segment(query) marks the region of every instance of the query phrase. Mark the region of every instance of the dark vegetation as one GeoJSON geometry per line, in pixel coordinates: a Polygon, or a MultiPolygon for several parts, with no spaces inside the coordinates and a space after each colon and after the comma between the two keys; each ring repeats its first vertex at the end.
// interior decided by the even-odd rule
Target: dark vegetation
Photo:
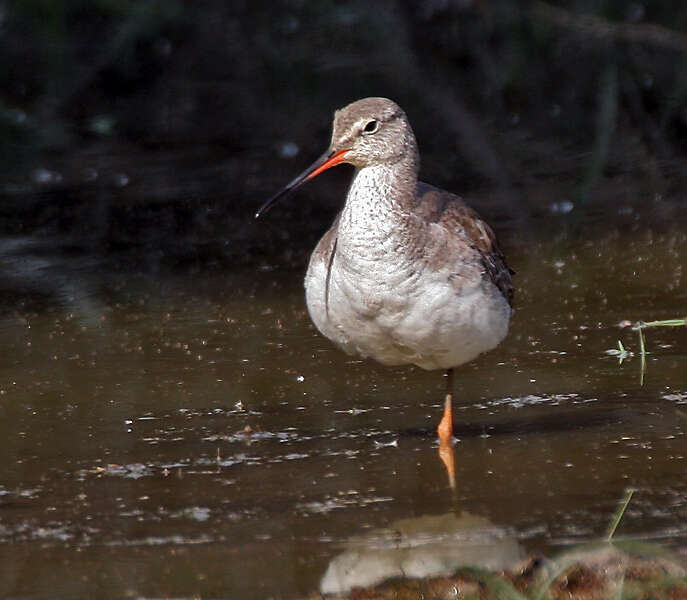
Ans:
{"type": "Polygon", "coordinates": [[[679,206],[687,175],[687,4],[678,0],[653,2],[567,0],[563,2],[492,0],[395,0],[342,2],[178,0],[0,0],[0,210],[3,235],[38,235],[50,247],[104,255],[117,249],[159,264],[192,261],[249,262],[264,254],[307,251],[342,198],[349,173],[332,174],[274,213],[257,236],[252,214],[261,201],[319,154],[328,141],[332,110],[365,95],[387,95],[406,108],[423,151],[423,178],[463,194],[483,189],[499,200],[500,209],[478,206],[484,212],[524,215],[564,200],[580,206],[670,197],[679,206]],[[608,193],[609,186],[620,182],[629,193],[608,193]]]}

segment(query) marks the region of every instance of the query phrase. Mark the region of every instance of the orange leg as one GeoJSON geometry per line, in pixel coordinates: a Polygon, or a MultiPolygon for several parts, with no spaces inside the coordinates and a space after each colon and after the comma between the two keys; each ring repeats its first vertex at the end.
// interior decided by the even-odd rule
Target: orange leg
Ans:
{"type": "Polygon", "coordinates": [[[449,369],[446,374],[447,378],[447,390],[445,400],[444,412],[443,417],[437,429],[438,436],[441,443],[449,444],[452,440],[453,432],[452,396],[453,388],[453,370],[449,369]]]}
{"type": "Polygon", "coordinates": [[[452,444],[453,440],[453,426],[452,403],[453,381],[453,370],[449,369],[446,374],[447,380],[447,389],[443,417],[437,429],[439,440],[439,456],[446,469],[451,489],[455,492],[456,486],[454,449],[452,444]]]}

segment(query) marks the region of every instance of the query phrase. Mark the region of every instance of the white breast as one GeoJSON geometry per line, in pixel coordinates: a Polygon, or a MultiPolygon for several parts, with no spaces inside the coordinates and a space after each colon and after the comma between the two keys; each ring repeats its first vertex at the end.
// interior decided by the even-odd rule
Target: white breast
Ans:
{"type": "Polygon", "coordinates": [[[425,261],[422,256],[409,256],[403,249],[410,231],[426,237],[430,243],[447,234],[439,226],[425,223],[409,225],[410,215],[401,213],[393,205],[383,206],[394,190],[384,188],[385,174],[373,167],[359,171],[353,183],[340,219],[334,253],[314,252],[305,278],[306,300],[310,315],[318,330],[348,353],[372,358],[386,365],[415,364],[426,369],[449,368],[459,365],[496,346],[506,335],[510,311],[508,303],[491,281],[483,277],[480,261],[459,263],[447,255],[444,261],[425,261]]]}

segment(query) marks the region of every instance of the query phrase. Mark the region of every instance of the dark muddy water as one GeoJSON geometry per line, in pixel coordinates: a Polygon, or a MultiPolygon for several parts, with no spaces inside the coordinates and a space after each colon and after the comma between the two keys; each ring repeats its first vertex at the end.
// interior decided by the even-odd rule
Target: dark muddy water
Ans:
{"type": "Polygon", "coordinates": [[[648,360],[643,386],[637,355],[622,362],[605,353],[621,340],[630,351],[638,352],[637,334],[622,323],[687,316],[687,219],[672,218],[646,224],[649,207],[578,217],[547,215],[522,223],[495,221],[517,276],[517,309],[509,336],[499,348],[456,372],[456,492],[452,493],[437,451],[434,429],[441,414],[443,376],[410,368],[389,369],[345,356],[314,330],[306,313],[301,280],[306,265],[263,264],[236,272],[212,267],[156,276],[110,272],[106,266],[33,255],[26,240],[4,240],[5,288],[20,290],[4,301],[0,323],[0,596],[33,598],[208,597],[236,598],[297,597],[320,588],[331,591],[371,580],[358,564],[373,565],[374,572],[423,574],[454,560],[499,568],[525,555],[603,536],[627,487],[638,489],[616,535],[653,539],[683,552],[687,542],[687,328],[647,330],[648,360]],[[400,539],[423,552],[397,552],[400,539]]]}

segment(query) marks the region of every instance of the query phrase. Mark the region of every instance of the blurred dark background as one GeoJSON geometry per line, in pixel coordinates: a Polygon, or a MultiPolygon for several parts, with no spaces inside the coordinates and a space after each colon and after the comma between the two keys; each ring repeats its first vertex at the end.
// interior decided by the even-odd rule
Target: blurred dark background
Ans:
{"type": "Polygon", "coordinates": [[[499,0],[266,1],[176,0],[0,0],[0,231],[7,256],[7,240],[39,240],[44,251],[96,256],[128,256],[135,265],[242,264],[278,259],[302,261],[342,201],[350,174],[345,167],[323,177],[256,224],[251,217],[259,204],[317,157],[328,144],[333,110],[368,94],[392,97],[406,110],[414,127],[423,156],[422,179],[464,195],[498,227],[500,217],[521,219],[539,211],[558,211],[565,215],[618,203],[646,204],[657,198],[672,198],[669,210],[683,211],[687,166],[687,4],[682,1],[569,0],[561,2],[515,2],[499,0]]]}

